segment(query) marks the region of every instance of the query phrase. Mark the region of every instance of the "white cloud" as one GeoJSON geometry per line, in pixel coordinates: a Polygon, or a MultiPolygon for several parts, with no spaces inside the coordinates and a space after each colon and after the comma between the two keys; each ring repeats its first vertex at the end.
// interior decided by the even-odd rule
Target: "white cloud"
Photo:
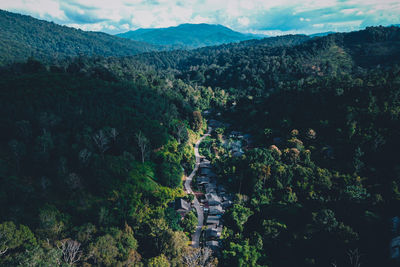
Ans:
{"type": "Polygon", "coordinates": [[[65,14],[60,8],[60,4],[58,1],[50,0],[2,0],[0,3],[0,8],[7,10],[13,10],[34,15],[39,18],[50,18],[65,19],[65,14]]]}
{"type": "Polygon", "coordinates": [[[131,23],[136,26],[136,25],[141,27],[146,28],[152,27],[156,18],[153,14],[153,12],[146,10],[139,10],[141,11],[136,11],[132,16],[131,23]]]}
{"type": "Polygon", "coordinates": [[[316,28],[322,28],[326,25],[324,24],[313,24],[312,26],[316,28]]]}
{"type": "Polygon", "coordinates": [[[250,22],[249,18],[245,17],[242,17],[238,18],[239,25],[240,24],[244,26],[248,26],[250,22]]]}
{"type": "Polygon", "coordinates": [[[192,20],[191,18],[190,23],[194,23],[196,24],[203,23],[213,23],[213,20],[207,17],[203,17],[199,15],[195,16],[192,20]]]}
{"type": "Polygon", "coordinates": [[[352,14],[358,11],[356,10],[358,9],[352,8],[350,9],[342,9],[340,12],[344,14],[352,14]]]}
{"type": "Polygon", "coordinates": [[[388,24],[400,22],[400,0],[259,0],[150,0],[21,0],[0,0],[0,8],[21,13],[67,25],[72,25],[83,29],[98,30],[114,33],[142,27],[162,27],[175,26],[182,23],[209,23],[222,24],[237,30],[245,31],[270,30],[280,33],[294,31],[308,32],[317,29],[325,30],[334,27],[341,30],[360,27],[369,24],[388,24]],[[353,21],[363,21],[355,26],[353,21]],[[349,26],[344,23],[352,21],[349,26]],[[312,25],[324,25],[317,27],[312,25]]]}
{"type": "Polygon", "coordinates": [[[122,24],[120,27],[121,29],[128,30],[130,29],[130,25],[128,24],[122,24]]]}

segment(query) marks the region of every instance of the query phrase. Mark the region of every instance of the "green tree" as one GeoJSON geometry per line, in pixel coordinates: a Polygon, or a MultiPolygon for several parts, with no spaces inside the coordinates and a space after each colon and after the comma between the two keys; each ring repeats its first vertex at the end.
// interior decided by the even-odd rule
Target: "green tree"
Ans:
{"type": "Polygon", "coordinates": [[[118,255],[119,250],[118,252],[117,244],[115,240],[110,234],[106,234],[97,238],[95,242],[90,244],[89,247],[90,254],[92,255],[95,263],[106,266],[111,266],[115,265],[117,261],[116,259],[118,255]]]}
{"type": "Polygon", "coordinates": [[[313,219],[319,229],[324,231],[331,232],[337,228],[339,224],[335,216],[335,214],[332,210],[328,209],[323,209],[316,213],[313,213],[313,219]]]}
{"type": "Polygon", "coordinates": [[[180,225],[181,218],[180,214],[170,207],[167,207],[164,211],[164,215],[165,219],[168,224],[169,227],[174,231],[182,231],[183,229],[180,225]]]}
{"type": "Polygon", "coordinates": [[[175,162],[164,162],[160,164],[158,169],[159,171],[159,180],[161,184],[170,187],[175,188],[181,185],[183,172],[182,168],[179,163],[175,162]]]}
{"type": "Polygon", "coordinates": [[[180,257],[189,244],[189,240],[184,233],[184,232],[177,231],[175,232],[169,229],[164,233],[162,243],[162,248],[161,252],[169,258],[169,260],[174,262],[178,262],[180,261],[180,257]]]}
{"type": "Polygon", "coordinates": [[[230,242],[227,248],[223,252],[223,257],[225,261],[229,263],[229,265],[241,267],[248,266],[254,267],[258,266],[257,261],[261,255],[258,250],[255,246],[249,245],[249,240],[247,239],[237,243],[230,242]]]}
{"type": "Polygon", "coordinates": [[[262,230],[263,237],[266,242],[269,242],[274,239],[277,239],[281,232],[286,230],[287,228],[287,226],[285,224],[278,221],[274,219],[271,219],[267,220],[263,220],[262,224],[263,228],[263,232],[262,230]]]}
{"type": "Polygon", "coordinates": [[[196,132],[200,131],[202,129],[203,125],[203,119],[200,111],[195,111],[193,112],[192,123],[192,129],[196,132]]]}
{"type": "Polygon", "coordinates": [[[17,248],[28,249],[32,248],[37,244],[36,239],[34,235],[28,227],[23,225],[16,226],[13,222],[7,221],[0,224],[0,252],[6,253],[8,250],[12,250],[17,248]]]}
{"type": "Polygon", "coordinates": [[[162,254],[156,257],[151,258],[148,262],[148,267],[170,267],[171,265],[170,263],[164,254],[162,254]]]}
{"type": "Polygon", "coordinates": [[[23,252],[17,255],[14,260],[14,266],[24,267],[49,266],[61,266],[62,260],[62,251],[57,248],[50,248],[46,249],[36,246],[23,252]]]}
{"type": "Polygon", "coordinates": [[[196,216],[194,212],[195,211],[192,211],[188,212],[182,221],[182,226],[186,232],[190,233],[190,234],[194,232],[196,229],[196,228],[198,221],[196,216]]]}
{"type": "Polygon", "coordinates": [[[225,216],[227,220],[233,227],[241,232],[243,229],[244,225],[247,221],[250,216],[254,213],[251,209],[239,204],[234,204],[232,208],[229,210],[225,216]]]}
{"type": "Polygon", "coordinates": [[[38,231],[45,237],[48,237],[54,240],[55,239],[60,236],[61,233],[65,230],[70,219],[68,216],[60,212],[55,206],[51,205],[46,205],[39,210],[39,227],[38,231]]]}

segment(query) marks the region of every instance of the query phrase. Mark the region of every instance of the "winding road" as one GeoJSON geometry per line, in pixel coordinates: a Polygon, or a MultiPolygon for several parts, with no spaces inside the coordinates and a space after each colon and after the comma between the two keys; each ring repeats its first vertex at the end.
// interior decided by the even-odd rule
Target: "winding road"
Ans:
{"type": "MultiPolygon", "coordinates": [[[[196,161],[195,167],[190,175],[186,177],[184,185],[185,191],[190,194],[194,194],[193,189],[192,191],[191,184],[192,180],[199,168],[200,162],[201,157],[199,153],[199,146],[205,137],[209,136],[213,128],[209,127],[207,133],[202,136],[196,143],[194,149],[196,161]]],[[[204,215],[203,210],[198,200],[195,195],[194,202],[194,206],[196,210],[198,219],[198,224],[195,232],[192,236],[192,246],[196,248],[199,247],[199,241],[201,233],[202,227],[203,227],[204,215]]]]}

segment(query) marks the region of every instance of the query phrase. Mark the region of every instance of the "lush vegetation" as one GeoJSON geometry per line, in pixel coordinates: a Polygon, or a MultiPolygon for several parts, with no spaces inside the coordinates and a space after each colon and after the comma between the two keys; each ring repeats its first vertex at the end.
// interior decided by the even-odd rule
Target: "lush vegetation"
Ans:
{"type": "Polygon", "coordinates": [[[202,131],[202,122],[187,102],[171,88],[167,87],[168,81],[156,77],[149,83],[109,81],[85,75],[66,72],[54,67],[47,68],[39,62],[31,59],[26,64],[18,64],[1,72],[1,152],[0,165],[2,186],[0,190],[1,212],[0,250],[5,252],[1,259],[1,266],[53,266],[60,261],[70,265],[75,259],[80,264],[87,263],[107,266],[144,264],[154,257],[163,257],[174,266],[181,263],[181,256],[188,247],[188,234],[193,231],[193,221],[198,219],[190,212],[183,221],[176,211],[168,207],[175,198],[183,195],[181,179],[183,174],[182,167],[192,170],[194,157],[190,141],[195,136],[191,128],[202,131]],[[77,248],[75,257],[66,259],[73,247],[77,248]]]}
{"type": "MultiPolygon", "coordinates": [[[[400,146],[398,138],[399,132],[400,68],[385,56],[398,57],[398,52],[393,50],[398,42],[398,29],[372,28],[365,31],[343,35],[335,35],[309,42],[291,49],[295,51],[314,46],[313,50],[319,52],[313,59],[315,72],[307,71],[308,66],[304,65],[296,71],[297,79],[280,77],[270,90],[253,91],[250,84],[238,91],[243,97],[227,97],[235,101],[221,116],[232,125],[226,129],[218,128],[214,139],[204,143],[203,151],[211,157],[218,168],[221,182],[226,183],[237,196],[234,206],[225,216],[224,248],[221,261],[224,265],[249,266],[328,266],[334,264],[338,266],[354,266],[355,259],[359,257],[362,266],[389,265],[388,245],[392,236],[390,218],[397,215],[398,197],[399,161],[395,155],[400,146]],[[253,143],[243,157],[235,157],[230,152],[220,134],[229,134],[231,128],[251,134],[253,143]],[[343,49],[343,56],[333,57],[343,44],[351,38],[356,43],[365,42],[361,47],[384,46],[389,46],[391,52],[385,55],[380,49],[381,60],[376,54],[379,50],[370,50],[371,55],[360,55],[358,50],[343,49]],[[329,66],[325,70],[319,66],[329,66]]],[[[298,63],[311,61],[310,55],[305,54],[307,59],[297,58],[298,63]]],[[[347,42],[347,47],[354,47],[347,42]]]]}
{"type": "Polygon", "coordinates": [[[58,25],[54,23],[35,19],[29,16],[22,15],[0,10],[0,65],[12,62],[16,60],[23,61],[32,56],[38,59],[48,62],[52,62],[62,60],[66,58],[75,57],[81,55],[93,56],[97,55],[102,56],[124,56],[151,51],[158,50],[162,47],[125,39],[98,32],[86,32],[72,28],[58,25]]]}
{"type": "MultiPolygon", "coordinates": [[[[220,182],[236,195],[234,205],[224,215],[221,252],[217,254],[219,266],[355,266],[355,259],[360,260],[362,266],[389,266],[390,218],[396,215],[400,199],[399,139],[400,99],[400,28],[372,27],[363,31],[312,38],[305,36],[284,36],[185,51],[155,52],[126,57],[109,57],[130,54],[130,48],[121,54],[111,52],[116,46],[102,41],[103,50],[75,52],[74,47],[81,47],[76,34],[85,35],[84,44],[99,42],[98,33],[85,33],[1,11],[2,25],[15,24],[14,36],[1,34],[1,62],[17,61],[33,54],[45,63],[32,59],[25,62],[10,64],[0,70],[0,136],[0,266],[186,266],[191,262],[200,266],[215,266],[218,261],[209,256],[209,251],[189,249],[189,235],[195,230],[196,214],[190,211],[183,219],[172,207],[176,197],[185,197],[182,188],[182,175],[193,168],[194,160],[192,143],[207,126],[201,111],[211,110],[212,117],[227,123],[202,143],[201,152],[212,160],[220,182]],[[24,52],[24,42],[19,39],[29,27],[40,30],[30,42],[38,44],[44,30],[64,49],[59,55],[87,55],[47,64],[55,46],[42,46],[43,50],[24,52]],[[248,134],[244,139],[230,137],[232,129],[248,134]],[[244,154],[231,153],[234,146],[240,146],[244,154]],[[8,43],[16,42],[10,51],[8,43]]],[[[2,31],[9,32],[9,27],[1,27],[2,31]]]]}

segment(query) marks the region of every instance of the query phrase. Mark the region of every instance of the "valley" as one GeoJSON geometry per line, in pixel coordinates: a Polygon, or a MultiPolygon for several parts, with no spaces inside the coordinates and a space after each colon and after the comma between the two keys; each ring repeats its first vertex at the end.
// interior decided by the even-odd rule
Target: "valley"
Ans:
{"type": "Polygon", "coordinates": [[[145,28],[120,37],[105,33],[84,31],[0,9],[0,206],[0,266],[142,266],[159,267],[208,266],[300,267],[337,266],[397,266],[400,259],[399,248],[400,161],[397,156],[400,145],[400,28],[377,26],[344,33],[327,31],[317,35],[293,34],[271,37],[248,35],[214,24],[186,24],[157,30],[145,28]]]}

